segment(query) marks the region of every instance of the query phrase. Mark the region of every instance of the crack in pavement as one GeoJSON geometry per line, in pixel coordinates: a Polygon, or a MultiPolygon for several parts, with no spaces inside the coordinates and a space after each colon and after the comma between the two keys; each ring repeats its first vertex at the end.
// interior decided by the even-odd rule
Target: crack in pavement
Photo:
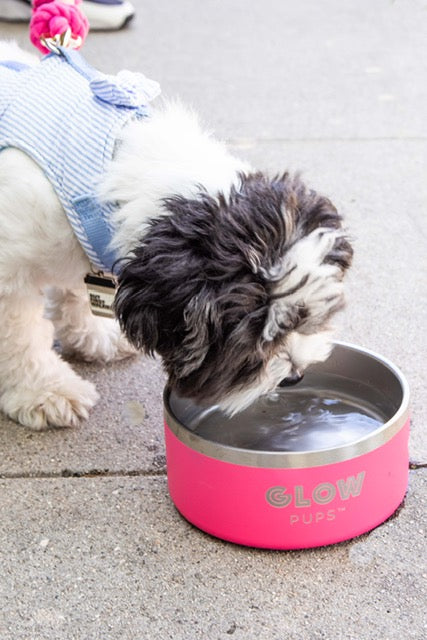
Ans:
{"type": "Polygon", "coordinates": [[[151,477],[166,476],[166,469],[139,470],[137,469],[131,470],[118,470],[114,471],[106,469],[93,469],[82,471],[67,469],[57,472],[0,473],[0,480],[27,479],[48,479],[71,478],[87,478],[110,477],[151,477]]]}
{"type": "MultiPolygon", "coordinates": [[[[50,472],[0,473],[0,480],[17,479],[42,479],[65,478],[86,478],[109,477],[159,477],[168,475],[164,462],[159,460],[158,468],[148,469],[112,470],[95,468],[87,470],[80,470],[64,469],[58,472],[50,472]]],[[[421,469],[427,468],[427,463],[410,460],[409,465],[409,470],[414,471],[421,469]]]]}

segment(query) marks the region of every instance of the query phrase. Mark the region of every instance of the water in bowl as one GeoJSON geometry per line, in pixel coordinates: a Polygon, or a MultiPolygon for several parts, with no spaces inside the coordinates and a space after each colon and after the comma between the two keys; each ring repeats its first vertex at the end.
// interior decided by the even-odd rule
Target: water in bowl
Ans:
{"type": "Polygon", "coordinates": [[[205,439],[238,448],[263,451],[305,451],[322,450],[353,443],[368,435],[383,425],[388,418],[385,409],[384,398],[370,386],[333,375],[323,376],[319,379],[314,376],[307,376],[307,380],[294,387],[287,389],[281,389],[261,398],[250,407],[240,413],[228,418],[215,406],[196,412],[187,423],[187,427],[205,439]]]}

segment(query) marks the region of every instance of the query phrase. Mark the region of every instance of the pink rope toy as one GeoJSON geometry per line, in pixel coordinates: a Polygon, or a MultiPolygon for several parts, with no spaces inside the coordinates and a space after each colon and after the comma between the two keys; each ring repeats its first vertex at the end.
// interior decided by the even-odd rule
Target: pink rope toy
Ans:
{"type": "Polygon", "coordinates": [[[43,53],[48,53],[57,50],[57,46],[63,46],[69,48],[79,49],[82,45],[86,37],[89,30],[89,24],[87,19],[78,6],[82,0],[33,0],[33,11],[30,23],[30,38],[32,43],[43,53]]]}

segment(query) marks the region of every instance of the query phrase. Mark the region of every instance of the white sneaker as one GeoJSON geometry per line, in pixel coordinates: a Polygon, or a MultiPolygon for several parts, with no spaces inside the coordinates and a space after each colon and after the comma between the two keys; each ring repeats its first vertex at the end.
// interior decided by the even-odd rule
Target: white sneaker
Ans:
{"type": "MultiPolygon", "coordinates": [[[[89,21],[91,30],[118,30],[125,26],[134,16],[135,10],[132,4],[127,0],[83,0],[80,6],[87,17],[89,21]]],[[[31,0],[0,0],[0,20],[11,22],[29,22],[32,13],[31,4],[31,0]]]]}
{"type": "Polygon", "coordinates": [[[89,21],[91,30],[118,30],[125,26],[134,16],[135,10],[132,4],[127,0],[83,0],[81,6],[82,9],[89,21]]]}

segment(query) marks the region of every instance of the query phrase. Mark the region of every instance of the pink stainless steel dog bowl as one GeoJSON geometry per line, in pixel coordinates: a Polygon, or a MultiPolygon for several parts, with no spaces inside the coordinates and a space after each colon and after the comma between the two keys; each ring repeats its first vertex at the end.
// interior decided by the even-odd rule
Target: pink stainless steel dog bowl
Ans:
{"type": "Polygon", "coordinates": [[[386,520],[400,505],[406,492],[408,476],[409,392],[406,380],[394,365],[380,356],[362,348],[337,342],[328,360],[309,369],[300,383],[293,388],[282,388],[260,399],[248,409],[228,419],[216,407],[202,408],[165,390],[165,428],[169,491],[175,506],[187,520],[208,533],[225,540],[249,546],[276,549],[295,549],[327,545],[349,539],[372,529],[386,520]]]}

